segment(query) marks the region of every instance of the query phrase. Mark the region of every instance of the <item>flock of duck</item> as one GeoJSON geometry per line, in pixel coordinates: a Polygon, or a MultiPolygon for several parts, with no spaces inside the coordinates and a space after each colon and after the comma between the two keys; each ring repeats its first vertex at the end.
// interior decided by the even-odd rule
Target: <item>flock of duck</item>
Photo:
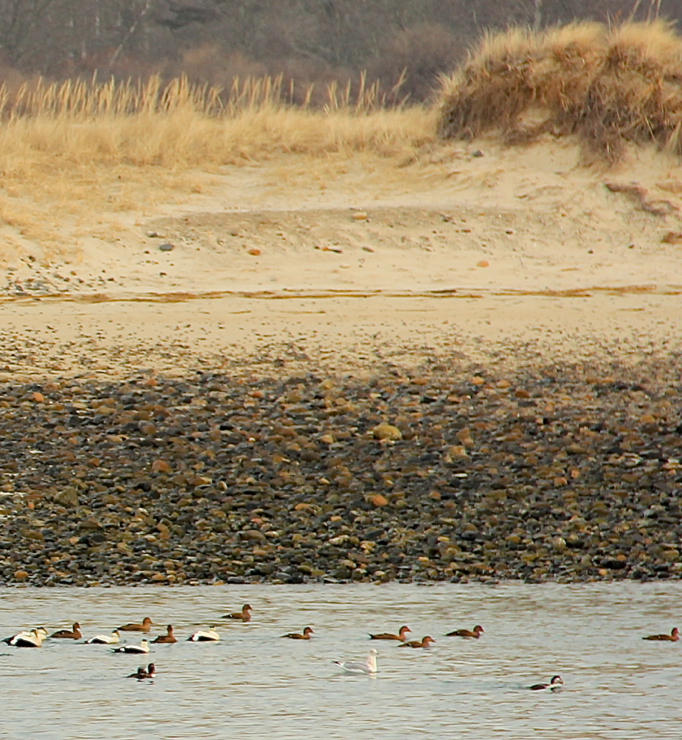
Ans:
{"type": "MultiPolygon", "coordinates": [[[[121,640],[121,632],[143,633],[147,634],[152,630],[153,620],[146,616],[140,623],[128,623],[120,626],[108,634],[99,634],[85,640],[83,644],[98,644],[111,645],[113,653],[134,654],[149,654],[151,644],[170,644],[178,641],[172,625],[167,625],[166,633],[158,636],[152,640],[141,639],[139,644],[119,644],[121,640]]],[[[80,623],[74,622],[71,629],[60,629],[50,635],[44,626],[22,631],[1,641],[16,648],[41,648],[45,639],[65,639],[78,641],[83,638],[80,623]]],[[[209,629],[196,631],[186,639],[192,642],[213,642],[221,640],[219,634],[212,625],[209,629]]],[[[141,665],[136,672],[129,674],[129,678],[141,680],[154,678],[156,674],[156,665],[150,662],[146,667],[141,665]]],[[[252,607],[246,603],[240,611],[223,615],[222,619],[231,619],[246,622],[251,620],[252,607]]]]}
{"type": "MultiPolygon", "coordinates": [[[[172,625],[167,625],[166,632],[150,641],[142,638],[139,644],[120,644],[121,632],[149,634],[154,623],[150,617],[146,617],[139,623],[129,623],[122,625],[108,634],[99,634],[85,640],[84,644],[100,644],[111,645],[113,653],[138,654],[149,654],[151,644],[170,644],[178,641],[172,625]]],[[[43,627],[22,631],[3,640],[6,644],[19,648],[40,648],[45,639],[58,639],[81,640],[83,636],[80,625],[77,621],[70,629],[61,629],[51,634],[43,627]]],[[[427,649],[437,641],[427,634],[420,640],[407,640],[408,634],[412,630],[404,624],[396,633],[383,632],[369,635],[370,640],[397,641],[400,648],[427,649]]],[[[376,674],[378,670],[377,661],[378,650],[371,648],[365,661],[332,661],[347,673],[370,675],[376,674]]],[[[194,631],[186,640],[192,642],[215,642],[220,640],[220,635],[212,625],[207,629],[194,631]]],[[[565,686],[561,676],[555,675],[547,682],[534,684],[528,687],[531,691],[559,691],[565,686]]],[[[481,625],[476,625],[473,630],[459,629],[446,633],[446,637],[459,637],[465,639],[479,639],[485,631],[481,625]]],[[[156,674],[156,665],[150,662],[146,667],[141,666],[127,677],[140,680],[153,679],[156,674]]],[[[249,622],[252,617],[253,608],[246,603],[240,611],[226,614],[220,618],[249,622]]],[[[680,638],[679,629],[675,626],[670,633],[648,635],[643,640],[677,642],[680,638]]],[[[280,637],[295,640],[310,640],[315,631],[307,625],[302,632],[286,633],[280,637]]]]}

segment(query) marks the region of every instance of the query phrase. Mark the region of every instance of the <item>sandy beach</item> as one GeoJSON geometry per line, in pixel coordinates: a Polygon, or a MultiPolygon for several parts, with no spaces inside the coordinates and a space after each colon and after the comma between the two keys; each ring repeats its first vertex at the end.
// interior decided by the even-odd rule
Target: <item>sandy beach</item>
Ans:
{"type": "Polygon", "coordinates": [[[565,580],[679,578],[679,409],[675,401],[679,377],[681,261],[679,252],[682,169],[668,157],[640,151],[616,170],[585,166],[571,144],[548,140],[526,149],[504,149],[491,142],[442,146],[410,164],[365,156],[329,163],[294,156],[208,175],[201,191],[173,204],[99,214],[98,236],[53,222],[69,249],[47,258],[34,243],[7,261],[2,316],[0,514],[9,522],[0,544],[0,577],[5,584],[88,584],[512,579],[565,580]]]}
{"type": "Polygon", "coordinates": [[[621,354],[638,356],[677,349],[680,338],[682,274],[682,166],[668,155],[634,149],[617,169],[585,165],[575,144],[549,138],[527,148],[506,148],[492,141],[441,145],[415,162],[401,163],[368,155],[322,161],[292,154],[252,166],[226,167],[218,173],[194,173],[195,192],[163,204],[143,203],[138,211],[99,213],[97,224],[50,223],[51,232],[62,237],[61,254],[26,239],[5,252],[1,318],[6,373],[28,377],[85,373],[120,376],[136,368],[177,373],[196,365],[222,367],[247,364],[257,373],[273,362],[298,368],[310,361],[339,369],[373,368],[384,362],[410,365],[450,355],[475,360],[492,354],[507,361],[621,354]]]}

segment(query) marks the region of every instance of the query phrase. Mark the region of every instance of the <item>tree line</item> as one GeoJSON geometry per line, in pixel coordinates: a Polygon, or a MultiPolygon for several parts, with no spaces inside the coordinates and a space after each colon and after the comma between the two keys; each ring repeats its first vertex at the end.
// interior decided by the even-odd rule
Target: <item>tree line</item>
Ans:
{"type": "Polygon", "coordinates": [[[423,101],[431,94],[439,73],[450,71],[484,30],[523,24],[537,28],[578,19],[617,20],[632,16],[639,21],[656,14],[674,20],[682,19],[681,0],[529,0],[0,0],[0,79],[9,82],[38,74],[57,79],[97,75],[100,79],[186,74],[191,80],[228,87],[235,77],[279,75],[300,85],[353,81],[364,71],[369,81],[379,80],[386,90],[402,80],[401,95],[423,101]]]}

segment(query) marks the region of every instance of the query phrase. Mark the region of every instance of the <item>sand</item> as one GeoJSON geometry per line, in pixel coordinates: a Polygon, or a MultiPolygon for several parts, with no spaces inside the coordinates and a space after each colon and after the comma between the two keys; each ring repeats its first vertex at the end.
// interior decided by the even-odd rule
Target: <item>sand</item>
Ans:
{"type": "Polygon", "coordinates": [[[440,362],[564,362],[615,357],[636,362],[651,355],[679,351],[682,325],[682,166],[676,159],[647,150],[633,150],[616,169],[584,164],[574,143],[548,138],[527,148],[505,148],[492,141],[438,146],[414,163],[364,156],[323,160],[293,154],[254,164],[192,175],[201,186],[185,197],[140,204],[139,210],[98,214],[97,225],[49,224],[63,239],[63,249],[46,252],[37,241],[13,239],[0,270],[1,378],[41,378],[55,375],[117,377],[134,372],[180,374],[206,368],[254,373],[324,370],[367,374],[393,365],[435,367],[440,362]]]}

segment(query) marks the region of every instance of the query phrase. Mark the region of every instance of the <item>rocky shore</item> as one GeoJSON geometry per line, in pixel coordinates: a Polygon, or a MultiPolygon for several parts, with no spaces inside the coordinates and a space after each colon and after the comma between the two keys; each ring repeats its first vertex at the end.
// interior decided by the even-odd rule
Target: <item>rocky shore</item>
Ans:
{"type": "Polygon", "coordinates": [[[180,379],[138,374],[119,382],[66,378],[35,384],[3,383],[0,401],[0,583],[33,585],[166,584],[330,581],[559,580],[678,578],[682,576],[680,488],[682,484],[681,364],[676,355],[625,365],[501,367],[445,362],[416,370],[389,368],[365,378],[319,374],[264,378],[201,372],[180,379]]]}

